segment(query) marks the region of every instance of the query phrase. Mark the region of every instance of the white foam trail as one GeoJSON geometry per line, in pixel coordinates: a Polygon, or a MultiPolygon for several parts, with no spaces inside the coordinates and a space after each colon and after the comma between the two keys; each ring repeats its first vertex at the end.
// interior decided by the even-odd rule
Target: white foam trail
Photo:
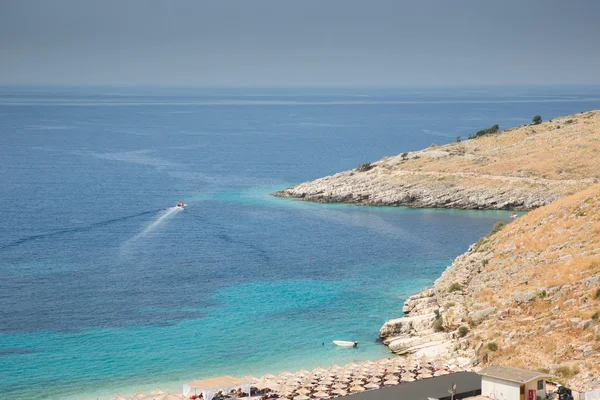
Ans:
{"type": "Polygon", "coordinates": [[[166,221],[177,213],[184,209],[180,207],[170,207],[160,213],[145,229],[130,239],[122,245],[121,251],[125,250],[131,244],[142,237],[143,237],[154,230],[166,221]]]}
{"type": "Polygon", "coordinates": [[[137,235],[137,237],[146,235],[155,229],[159,226],[165,221],[176,213],[184,209],[180,207],[170,207],[161,213],[153,222],[148,225],[144,231],[137,235]]]}

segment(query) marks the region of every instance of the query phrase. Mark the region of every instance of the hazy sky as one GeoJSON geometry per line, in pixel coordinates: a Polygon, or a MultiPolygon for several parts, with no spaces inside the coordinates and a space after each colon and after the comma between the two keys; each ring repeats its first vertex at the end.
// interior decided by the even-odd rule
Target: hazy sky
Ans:
{"type": "Polygon", "coordinates": [[[600,83],[600,0],[594,0],[363,0],[238,0],[95,0],[0,0],[0,83],[208,85],[245,86],[351,86],[532,83],[537,84],[600,83]]]}

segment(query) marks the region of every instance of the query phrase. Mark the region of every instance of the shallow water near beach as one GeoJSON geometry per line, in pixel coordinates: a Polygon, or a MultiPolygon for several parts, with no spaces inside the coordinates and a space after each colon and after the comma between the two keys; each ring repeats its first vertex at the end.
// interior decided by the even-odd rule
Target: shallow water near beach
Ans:
{"type": "Polygon", "coordinates": [[[108,398],[161,388],[177,391],[185,381],[221,375],[257,375],[385,357],[388,350],[376,342],[378,330],[385,320],[400,316],[404,298],[429,286],[452,260],[500,220],[509,220],[507,212],[439,210],[313,204],[269,195],[280,188],[357,166],[361,163],[454,140],[497,122],[503,128],[528,123],[535,113],[546,119],[599,107],[600,88],[417,89],[387,90],[364,89],[274,90],[243,89],[0,88],[0,212],[0,321],[0,397],[18,399],[108,398]],[[357,349],[337,348],[331,343],[335,339],[359,341],[357,349]],[[183,210],[173,207],[179,200],[189,205],[183,210]]]}

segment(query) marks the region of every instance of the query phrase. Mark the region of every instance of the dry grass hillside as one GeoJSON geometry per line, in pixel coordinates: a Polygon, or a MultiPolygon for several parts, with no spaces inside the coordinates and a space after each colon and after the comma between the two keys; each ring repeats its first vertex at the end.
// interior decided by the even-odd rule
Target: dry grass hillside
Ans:
{"type": "Polygon", "coordinates": [[[498,232],[485,238],[471,248],[462,261],[464,269],[456,268],[446,274],[445,284],[456,281],[463,288],[451,293],[446,287],[444,317],[447,329],[455,329],[462,325],[470,328],[470,332],[461,340],[463,349],[470,348],[484,362],[532,368],[557,375],[574,387],[591,388],[600,387],[600,184],[533,211],[509,224],[498,232]]]}
{"type": "Polygon", "coordinates": [[[402,155],[380,162],[381,166],[395,166],[405,171],[424,172],[476,174],[482,176],[525,178],[539,178],[549,180],[576,180],[588,178],[600,178],[600,111],[597,110],[559,118],[540,124],[509,129],[497,134],[490,134],[474,139],[428,149],[418,153],[421,157],[402,162],[402,155]]]}
{"type": "Polygon", "coordinates": [[[355,170],[343,172],[280,191],[276,196],[300,198],[309,201],[354,203],[373,205],[405,205],[417,207],[516,209],[527,210],[535,208],[588,187],[600,179],[600,111],[596,110],[559,118],[536,125],[518,127],[472,139],[440,146],[432,146],[422,151],[405,153],[369,164],[355,170]]]}

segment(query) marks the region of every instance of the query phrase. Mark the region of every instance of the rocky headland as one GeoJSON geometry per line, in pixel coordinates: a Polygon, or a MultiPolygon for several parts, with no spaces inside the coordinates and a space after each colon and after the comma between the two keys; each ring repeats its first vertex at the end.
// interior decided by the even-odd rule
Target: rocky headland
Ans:
{"type": "Polygon", "coordinates": [[[600,184],[535,210],[505,226],[500,223],[487,235],[456,259],[435,282],[433,287],[406,300],[403,307],[404,317],[387,321],[378,333],[391,350],[399,354],[425,355],[431,358],[469,358],[472,365],[483,365],[490,362],[545,371],[562,379],[564,383],[580,390],[591,390],[600,387],[600,184]]]}
{"type": "Polygon", "coordinates": [[[539,124],[519,127],[471,139],[440,146],[432,146],[424,150],[404,153],[362,165],[357,169],[342,172],[282,190],[273,195],[281,197],[289,197],[316,202],[331,202],[381,206],[397,206],[476,209],[530,210],[588,187],[600,178],[600,164],[598,160],[600,144],[600,111],[597,110],[559,118],[539,124]]]}

